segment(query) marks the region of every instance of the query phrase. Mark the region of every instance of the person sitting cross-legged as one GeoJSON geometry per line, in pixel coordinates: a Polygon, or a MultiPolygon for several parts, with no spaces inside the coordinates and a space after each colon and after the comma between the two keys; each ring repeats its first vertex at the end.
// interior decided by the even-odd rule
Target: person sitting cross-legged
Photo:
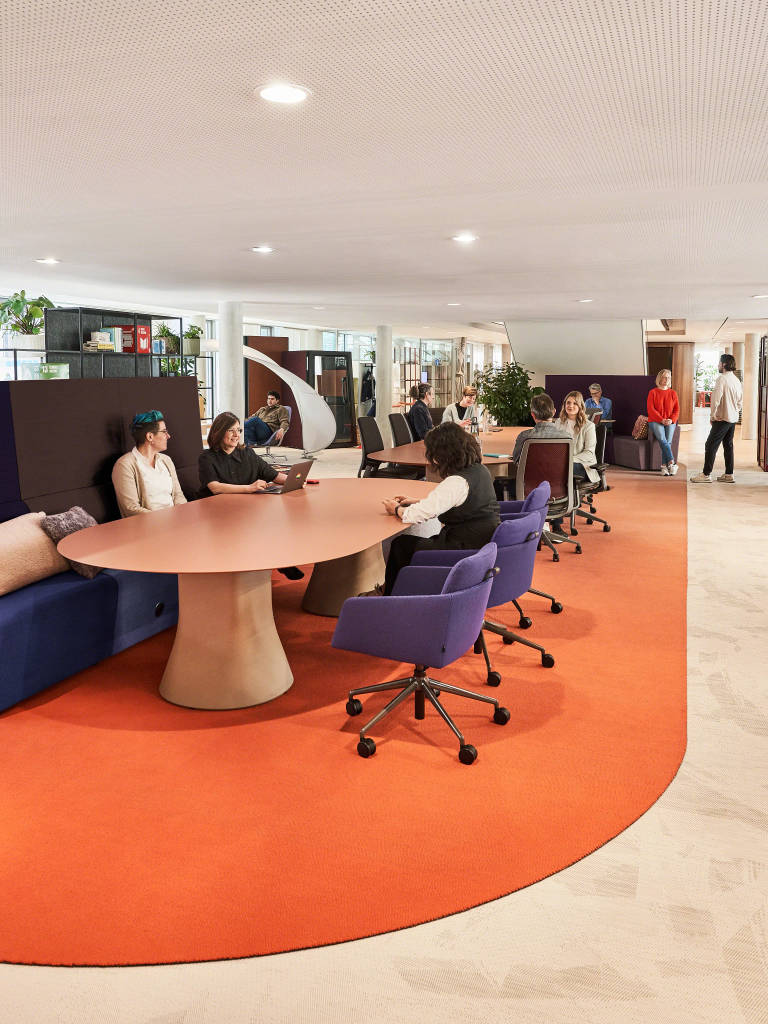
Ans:
{"type": "Polygon", "coordinates": [[[271,389],[267,394],[267,404],[258,409],[255,415],[247,418],[244,423],[244,440],[246,445],[265,445],[274,433],[276,442],[282,440],[290,425],[290,416],[287,408],[281,404],[281,397],[279,392],[271,389]]]}

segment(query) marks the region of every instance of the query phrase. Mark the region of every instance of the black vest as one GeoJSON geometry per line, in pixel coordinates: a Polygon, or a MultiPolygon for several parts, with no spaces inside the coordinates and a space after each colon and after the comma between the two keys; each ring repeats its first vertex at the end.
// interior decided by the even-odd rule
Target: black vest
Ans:
{"type": "Polygon", "coordinates": [[[500,521],[498,506],[490,473],[482,464],[477,463],[452,475],[458,475],[467,481],[469,491],[466,501],[461,505],[448,510],[438,517],[443,526],[440,536],[441,541],[450,543],[451,546],[459,548],[479,548],[490,540],[500,521]]]}

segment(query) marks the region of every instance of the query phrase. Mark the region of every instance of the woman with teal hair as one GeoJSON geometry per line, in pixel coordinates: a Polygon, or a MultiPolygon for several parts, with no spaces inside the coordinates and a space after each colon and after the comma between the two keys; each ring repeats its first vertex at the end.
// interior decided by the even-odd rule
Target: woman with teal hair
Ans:
{"type": "Polygon", "coordinates": [[[186,503],[186,499],[181,489],[173,462],[165,453],[170,437],[162,412],[158,409],[136,414],[129,429],[136,444],[132,450],[118,459],[112,471],[112,480],[121,516],[124,518],[186,503]]]}

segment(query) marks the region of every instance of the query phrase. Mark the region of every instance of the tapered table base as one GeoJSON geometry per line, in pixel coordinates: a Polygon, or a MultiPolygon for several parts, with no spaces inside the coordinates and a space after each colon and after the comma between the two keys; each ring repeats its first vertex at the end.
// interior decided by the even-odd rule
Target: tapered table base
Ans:
{"type": "Polygon", "coordinates": [[[359,552],[343,557],[316,563],[302,602],[302,609],[313,614],[337,617],[345,600],[372,589],[379,583],[383,584],[385,567],[380,543],[359,552]]]}
{"type": "Polygon", "coordinates": [[[272,607],[272,570],[225,573],[179,573],[179,616],[176,637],[160,686],[160,694],[171,703],[197,709],[233,709],[257,705],[273,699],[288,690],[293,682],[293,676],[275,626],[272,607]]]}

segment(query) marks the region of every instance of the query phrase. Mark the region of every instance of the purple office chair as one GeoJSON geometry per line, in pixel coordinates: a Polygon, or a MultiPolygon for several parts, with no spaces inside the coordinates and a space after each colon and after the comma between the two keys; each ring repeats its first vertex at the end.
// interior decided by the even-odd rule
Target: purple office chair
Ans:
{"type": "MultiPolygon", "coordinates": [[[[494,577],[488,607],[493,608],[512,602],[527,591],[532,580],[535,557],[540,534],[540,515],[535,511],[519,518],[502,522],[496,530],[491,541],[497,548],[496,567],[498,574],[494,577]]],[[[554,657],[541,646],[514,633],[502,624],[494,622],[486,618],[477,636],[474,647],[475,653],[483,653],[488,674],[487,683],[495,687],[501,683],[501,675],[491,667],[483,632],[487,631],[501,636],[505,644],[520,643],[539,652],[542,665],[548,669],[555,665],[554,657]]],[[[464,550],[424,550],[415,552],[412,565],[449,566],[467,554],[464,550]]]]}
{"type": "MultiPolygon", "coordinates": [[[[551,489],[548,481],[544,480],[531,490],[523,500],[515,501],[503,501],[499,503],[499,513],[502,521],[519,518],[535,511],[540,517],[539,529],[540,533],[540,543],[545,542],[554,552],[554,547],[548,540],[544,526],[546,520],[551,489]]],[[[551,613],[558,614],[563,611],[563,605],[552,595],[530,587],[527,592],[549,600],[551,613]]],[[[525,629],[530,628],[532,621],[529,617],[525,615],[518,601],[514,599],[513,603],[519,614],[519,627],[525,629]]]]}
{"type": "Polygon", "coordinates": [[[441,668],[456,660],[472,647],[481,629],[495,573],[496,544],[490,543],[475,553],[462,555],[452,567],[407,566],[398,573],[393,596],[351,598],[344,603],[332,641],[333,647],[360,652],[396,661],[413,662],[414,668],[411,676],[393,681],[350,690],[346,709],[349,716],[357,716],[363,709],[357,695],[399,690],[395,697],[361,729],[357,752],[363,759],[375,754],[376,744],[366,733],[413,693],[416,720],[425,719],[425,696],[459,740],[459,761],[471,765],[477,758],[477,749],[467,742],[438,699],[441,691],[494,705],[493,721],[501,726],[509,722],[510,712],[495,700],[427,676],[428,667],[441,668]]]}

